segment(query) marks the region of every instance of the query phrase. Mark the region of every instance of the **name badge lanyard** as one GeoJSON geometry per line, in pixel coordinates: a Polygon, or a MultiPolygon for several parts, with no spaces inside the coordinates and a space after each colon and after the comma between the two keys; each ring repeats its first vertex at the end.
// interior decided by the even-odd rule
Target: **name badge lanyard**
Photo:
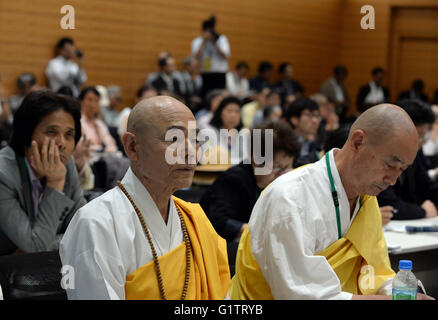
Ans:
{"type": "Polygon", "coordinates": [[[340,216],[339,201],[337,192],[335,188],[333,177],[331,171],[331,169],[328,151],[325,155],[327,168],[328,176],[330,181],[332,198],[335,206],[336,211],[336,215],[338,232],[338,239],[342,239],[341,227],[340,216]]]}

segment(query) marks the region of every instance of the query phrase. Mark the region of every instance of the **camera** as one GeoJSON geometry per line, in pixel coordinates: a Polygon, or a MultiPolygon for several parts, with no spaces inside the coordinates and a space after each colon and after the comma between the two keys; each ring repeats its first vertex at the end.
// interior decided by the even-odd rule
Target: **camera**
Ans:
{"type": "Polygon", "coordinates": [[[75,53],[77,57],[78,58],[82,58],[83,56],[83,52],[79,49],[77,49],[75,53]]]}
{"type": "Polygon", "coordinates": [[[216,22],[216,18],[215,15],[211,15],[209,19],[204,21],[203,24],[203,30],[205,31],[209,31],[213,37],[214,41],[217,41],[220,36],[220,34],[216,32],[215,27],[216,22]]]}

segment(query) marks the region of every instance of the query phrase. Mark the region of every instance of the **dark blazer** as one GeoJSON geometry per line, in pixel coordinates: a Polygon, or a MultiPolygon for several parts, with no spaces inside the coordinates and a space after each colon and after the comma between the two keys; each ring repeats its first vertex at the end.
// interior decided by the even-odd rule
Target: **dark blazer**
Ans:
{"type": "Polygon", "coordinates": [[[25,252],[48,251],[57,249],[61,236],[65,231],[72,217],[77,210],[86,203],[79,181],[78,174],[72,157],[67,167],[67,173],[63,193],[57,191],[46,186],[39,201],[38,215],[34,213],[31,186],[28,176],[28,172],[23,157],[17,155],[11,147],[5,147],[0,152],[0,255],[13,253],[17,248],[25,252]]]}
{"type": "Polygon", "coordinates": [[[257,185],[253,169],[251,164],[244,164],[242,163],[232,167],[220,175],[204,194],[200,202],[201,206],[219,235],[229,241],[234,240],[239,232],[241,227],[244,223],[248,223],[252,210],[260,194],[261,190],[257,185]]]}
{"type": "MultiPolygon", "coordinates": [[[[367,84],[361,87],[358,92],[357,99],[357,105],[358,111],[363,112],[367,110],[367,109],[372,106],[365,103],[365,101],[366,96],[367,96],[371,90],[370,84],[368,82],[367,84]]],[[[377,103],[386,103],[390,102],[390,100],[389,91],[387,87],[382,87],[384,95],[384,100],[377,103]]]]}
{"type": "Polygon", "coordinates": [[[398,220],[417,219],[424,218],[426,214],[425,210],[421,208],[421,204],[426,200],[432,201],[438,209],[438,184],[430,179],[428,175],[422,150],[420,149],[412,165],[407,168],[400,176],[395,185],[390,187],[378,195],[379,206],[392,206],[399,211],[393,215],[393,220],[398,220]]]}
{"type": "Polygon", "coordinates": [[[162,74],[158,74],[154,81],[150,84],[159,91],[164,90],[166,90],[181,97],[183,96],[179,80],[172,78],[173,84],[173,91],[170,91],[168,87],[166,82],[161,75],[162,74]]]}

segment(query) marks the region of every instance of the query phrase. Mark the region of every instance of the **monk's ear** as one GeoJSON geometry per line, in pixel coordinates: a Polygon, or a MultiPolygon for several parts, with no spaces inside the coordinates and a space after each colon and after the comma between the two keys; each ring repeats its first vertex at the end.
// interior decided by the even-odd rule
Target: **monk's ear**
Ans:
{"type": "Polygon", "coordinates": [[[132,133],[128,132],[125,132],[122,137],[122,141],[124,148],[126,154],[129,159],[134,161],[138,160],[138,152],[136,144],[136,135],[132,133]]]}
{"type": "Polygon", "coordinates": [[[358,151],[363,147],[367,139],[366,133],[362,130],[361,129],[357,129],[351,133],[350,142],[349,144],[352,149],[357,152],[358,151]]]}

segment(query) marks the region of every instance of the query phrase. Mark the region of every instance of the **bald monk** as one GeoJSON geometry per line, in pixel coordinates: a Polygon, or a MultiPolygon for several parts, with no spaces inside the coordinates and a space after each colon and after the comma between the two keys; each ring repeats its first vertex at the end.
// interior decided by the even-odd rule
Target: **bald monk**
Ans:
{"type": "Polygon", "coordinates": [[[418,139],[415,127],[410,118],[402,109],[394,105],[384,104],[369,109],[360,116],[352,126],[348,139],[342,149],[332,149],[318,162],[297,169],[278,178],[263,191],[254,208],[249,223],[240,240],[236,264],[236,273],[232,280],[230,291],[230,299],[391,299],[391,281],[395,274],[391,268],[381,224],[381,218],[376,196],[390,185],[394,185],[399,175],[414,161],[418,147],[418,139]]]}
{"type": "Polygon", "coordinates": [[[188,160],[190,151],[198,150],[188,138],[188,122],[195,120],[189,108],[180,102],[170,97],[159,96],[143,100],[134,107],[128,119],[127,131],[122,137],[124,148],[131,162],[130,167],[119,185],[89,203],[79,210],[70,224],[61,242],[60,253],[62,264],[72,266],[74,273],[74,281],[63,281],[69,299],[222,299],[226,297],[230,279],[225,240],[219,237],[198,204],[189,203],[172,196],[175,191],[191,185],[195,167],[188,160]],[[165,153],[171,142],[165,140],[166,132],[174,127],[184,131],[186,164],[167,164],[165,153]]]}

